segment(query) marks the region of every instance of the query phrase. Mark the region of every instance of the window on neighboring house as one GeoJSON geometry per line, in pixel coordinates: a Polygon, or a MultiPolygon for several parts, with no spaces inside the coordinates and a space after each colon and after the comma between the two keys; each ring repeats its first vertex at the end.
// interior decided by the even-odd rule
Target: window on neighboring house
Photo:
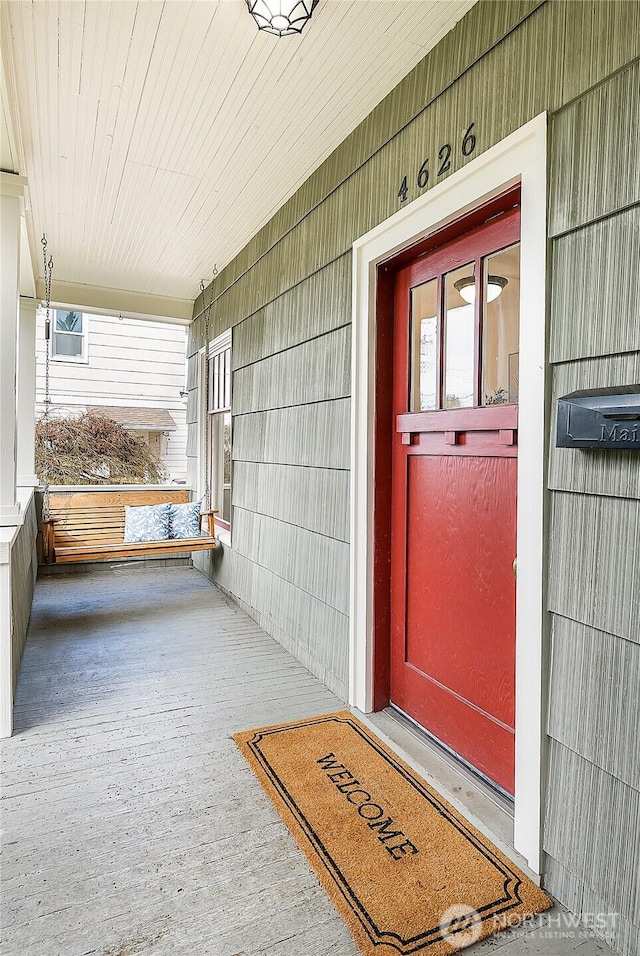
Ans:
{"type": "Polygon", "coordinates": [[[209,444],[209,460],[208,465],[211,508],[219,510],[215,520],[224,530],[231,531],[231,489],[232,473],[231,450],[231,332],[230,330],[211,343],[209,351],[209,391],[207,404],[208,412],[209,444]]]}
{"type": "Polygon", "coordinates": [[[52,357],[59,360],[68,361],[87,361],[87,319],[81,312],[61,310],[55,310],[53,324],[52,347],[52,357]]]}

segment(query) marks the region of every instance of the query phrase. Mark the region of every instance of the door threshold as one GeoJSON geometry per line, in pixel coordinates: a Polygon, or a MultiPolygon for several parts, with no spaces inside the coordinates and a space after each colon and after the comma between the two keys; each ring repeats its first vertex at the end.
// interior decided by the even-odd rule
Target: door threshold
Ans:
{"type": "Polygon", "coordinates": [[[352,707],[353,714],[374,732],[400,757],[475,827],[492,842],[533,881],[539,884],[540,877],[531,871],[526,861],[514,848],[514,804],[479,778],[393,708],[367,715],[352,707]]]}
{"type": "Polygon", "coordinates": [[[418,739],[435,748],[436,751],[449,758],[453,767],[458,769],[468,776],[470,781],[478,784],[481,789],[485,789],[488,796],[496,799],[501,807],[513,815],[514,805],[514,798],[451,749],[426,730],[415,720],[398,707],[392,703],[384,710],[392,717],[396,719],[409,731],[413,731],[418,739]]]}

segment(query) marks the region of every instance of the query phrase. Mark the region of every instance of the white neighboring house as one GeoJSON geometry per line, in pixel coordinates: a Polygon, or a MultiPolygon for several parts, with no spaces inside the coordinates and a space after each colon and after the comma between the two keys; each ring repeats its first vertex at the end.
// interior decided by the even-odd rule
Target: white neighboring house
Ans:
{"type": "MultiPolygon", "coordinates": [[[[94,409],[112,418],[134,434],[144,438],[158,453],[166,471],[166,480],[180,482],[186,481],[186,436],[185,361],[186,331],[183,325],[161,324],[138,319],[51,308],[51,352],[49,385],[52,416],[73,415],[94,409]]],[[[36,412],[40,417],[44,410],[46,350],[45,335],[45,309],[39,309],[37,317],[37,347],[36,412]]]]}

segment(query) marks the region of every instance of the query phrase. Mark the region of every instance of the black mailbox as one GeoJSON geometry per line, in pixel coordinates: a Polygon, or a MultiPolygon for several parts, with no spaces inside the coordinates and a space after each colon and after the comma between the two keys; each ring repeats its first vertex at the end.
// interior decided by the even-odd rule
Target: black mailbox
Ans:
{"type": "Polygon", "coordinates": [[[594,391],[577,391],[558,399],[556,447],[640,450],[640,384],[594,391]]]}

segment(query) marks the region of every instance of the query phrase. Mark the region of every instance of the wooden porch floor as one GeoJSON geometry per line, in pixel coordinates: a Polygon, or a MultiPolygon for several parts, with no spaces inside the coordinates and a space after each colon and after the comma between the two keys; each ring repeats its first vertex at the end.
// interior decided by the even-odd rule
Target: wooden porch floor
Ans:
{"type": "MultiPolygon", "coordinates": [[[[3,745],[2,788],[3,839],[1,877],[3,956],[340,956],[358,956],[351,937],[230,737],[235,730],[335,710],[345,705],[193,568],[148,568],[124,566],[107,571],[55,575],[39,579],[17,694],[14,737],[3,745]]],[[[538,929],[515,930],[476,946],[469,953],[497,952],[501,955],[578,952],[582,956],[610,953],[605,945],[577,932],[574,938],[548,937],[549,930],[567,931],[544,916],[538,929]]]]}

